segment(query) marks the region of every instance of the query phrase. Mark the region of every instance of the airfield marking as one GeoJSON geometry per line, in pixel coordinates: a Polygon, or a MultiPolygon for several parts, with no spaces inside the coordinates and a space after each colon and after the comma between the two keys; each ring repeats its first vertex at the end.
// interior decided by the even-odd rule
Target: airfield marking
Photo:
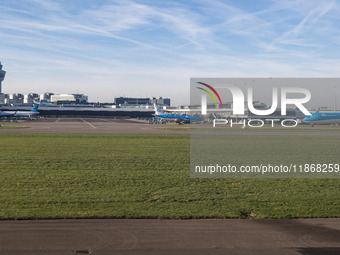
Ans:
{"type": "Polygon", "coordinates": [[[96,127],[89,122],[82,118],[80,119],[82,120],[93,128],[95,129],[96,127]]]}
{"type": "Polygon", "coordinates": [[[85,220],[80,219],[76,220],[0,221],[0,239],[7,241],[2,243],[0,254],[117,254],[148,254],[152,255],[159,254],[221,254],[275,254],[279,255],[296,254],[339,254],[339,227],[333,227],[339,224],[339,219],[303,219],[273,220],[223,219],[184,220],[132,219],[95,220],[89,219],[85,220]]]}
{"type": "MultiPolygon", "coordinates": [[[[182,130],[182,127],[170,125],[148,125],[145,121],[130,119],[125,119],[97,118],[86,120],[89,118],[45,118],[34,121],[25,120],[10,125],[14,127],[22,127],[23,125],[28,128],[0,129],[0,133],[72,133],[85,133],[116,134],[180,134],[189,133],[189,128],[182,130]],[[86,122],[92,129],[87,128],[87,125],[78,125],[82,122],[86,122]]],[[[265,130],[235,129],[222,129],[217,132],[209,129],[205,130],[193,129],[190,130],[194,135],[198,134],[211,135],[216,133],[226,135],[262,135],[269,135],[271,136],[276,135],[280,136],[284,135],[293,136],[340,136],[340,128],[336,128],[316,127],[312,128],[304,127],[296,128],[296,131],[292,130],[275,129],[271,130],[269,128],[265,130]]]]}

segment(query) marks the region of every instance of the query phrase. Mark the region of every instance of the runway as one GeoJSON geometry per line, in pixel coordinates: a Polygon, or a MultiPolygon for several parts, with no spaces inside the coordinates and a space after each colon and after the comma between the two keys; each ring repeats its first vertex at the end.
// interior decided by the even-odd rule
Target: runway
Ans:
{"type": "MultiPolygon", "coordinates": [[[[43,118],[36,120],[18,121],[17,123],[3,124],[3,126],[14,127],[20,127],[18,128],[0,129],[0,133],[68,133],[91,134],[176,134],[180,132],[167,129],[168,125],[156,125],[148,124],[146,120],[128,119],[98,118],[43,118]]],[[[174,126],[177,129],[182,127],[174,126]]],[[[180,131],[181,133],[186,131],[180,131]]]]}
{"type": "Polygon", "coordinates": [[[323,136],[340,136],[340,128],[327,126],[314,128],[307,126],[283,129],[281,128],[273,128],[267,127],[259,129],[253,128],[242,129],[241,127],[227,128],[219,128],[213,129],[212,126],[206,129],[198,128],[186,125],[168,124],[163,125],[159,124],[148,124],[146,120],[128,119],[100,118],[42,118],[37,120],[33,120],[19,121],[15,123],[0,123],[5,127],[10,127],[0,129],[0,133],[68,133],[91,134],[185,134],[208,135],[255,135],[259,136],[264,135],[281,135],[304,136],[322,135],[323,136]]]}
{"type": "Polygon", "coordinates": [[[340,219],[306,219],[284,220],[261,220],[223,219],[201,220],[159,220],[155,219],[135,220],[106,219],[101,220],[50,220],[28,221],[0,221],[0,255],[32,255],[47,254],[52,255],[93,254],[97,255],[120,254],[124,255],[135,254],[175,254],[179,255],[186,254],[226,254],[279,255],[283,254],[292,255],[340,254],[340,219]]]}

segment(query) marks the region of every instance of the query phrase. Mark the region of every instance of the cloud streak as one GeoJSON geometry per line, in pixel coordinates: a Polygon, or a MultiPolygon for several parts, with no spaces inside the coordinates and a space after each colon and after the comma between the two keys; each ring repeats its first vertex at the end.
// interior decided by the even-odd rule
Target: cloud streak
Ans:
{"type": "Polygon", "coordinates": [[[189,78],[195,76],[261,76],[324,75],[328,76],[337,75],[338,62],[340,55],[336,50],[339,46],[339,4],[336,0],[316,1],[269,1],[264,4],[246,4],[216,0],[206,1],[184,2],[176,0],[160,4],[156,2],[135,0],[94,2],[82,1],[66,1],[20,0],[7,2],[0,7],[1,22],[0,29],[2,44],[0,51],[0,58],[8,72],[4,86],[8,92],[25,92],[29,84],[36,87],[36,91],[43,92],[47,84],[65,84],[55,88],[88,92],[96,98],[103,95],[103,91],[94,91],[92,84],[98,81],[100,87],[107,90],[105,101],[112,100],[115,91],[127,94],[132,91],[142,94],[145,85],[152,94],[151,83],[158,96],[172,95],[175,99],[179,97],[174,91],[180,91],[189,84],[189,78]],[[15,73],[18,77],[12,80],[11,73],[15,73]],[[21,73],[25,73],[25,79],[19,79],[21,73]]]}

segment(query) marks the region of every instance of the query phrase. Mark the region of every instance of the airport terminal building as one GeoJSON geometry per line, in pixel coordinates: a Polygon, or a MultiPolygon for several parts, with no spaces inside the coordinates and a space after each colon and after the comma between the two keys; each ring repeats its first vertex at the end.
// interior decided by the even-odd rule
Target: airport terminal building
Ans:
{"type": "Polygon", "coordinates": [[[126,106],[141,105],[152,105],[155,103],[160,106],[170,106],[171,104],[170,98],[155,97],[147,98],[143,98],[123,97],[115,97],[114,100],[115,105],[122,107],[126,106]]]}

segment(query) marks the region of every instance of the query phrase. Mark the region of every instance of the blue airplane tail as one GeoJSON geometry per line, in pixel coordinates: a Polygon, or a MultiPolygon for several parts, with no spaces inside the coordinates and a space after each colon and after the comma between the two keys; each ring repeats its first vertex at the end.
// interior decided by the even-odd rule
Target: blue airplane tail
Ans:
{"type": "Polygon", "coordinates": [[[164,113],[156,104],[157,103],[154,103],[155,115],[165,114],[164,113]]]}
{"type": "Polygon", "coordinates": [[[38,112],[38,109],[39,105],[37,104],[32,108],[31,112],[38,112]]]}

